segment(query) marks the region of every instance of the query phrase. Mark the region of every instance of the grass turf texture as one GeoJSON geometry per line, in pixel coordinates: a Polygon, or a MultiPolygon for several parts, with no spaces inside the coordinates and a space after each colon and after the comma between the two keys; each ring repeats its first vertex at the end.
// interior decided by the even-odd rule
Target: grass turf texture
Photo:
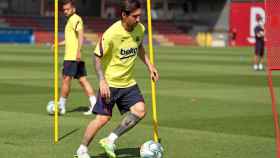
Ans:
{"type": "MultiPolygon", "coordinates": [[[[271,107],[271,101],[267,85],[266,72],[253,72],[251,63],[252,53],[250,48],[207,48],[160,47],[156,49],[156,61],[161,77],[158,87],[158,117],[160,125],[160,134],[165,151],[165,158],[275,158],[275,146],[273,122],[271,107]]],[[[53,139],[52,118],[46,114],[46,104],[51,98],[53,92],[52,57],[49,47],[41,47],[22,45],[0,45],[0,73],[0,98],[1,102],[0,111],[0,155],[4,158],[12,157],[17,158],[71,158],[80,143],[85,127],[94,116],[83,116],[81,112],[88,104],[88,99],[84,95],[77,82],[73,82],[72,90],[67,107],[68,113],[60,119],[60,142],[56,145],[52,144],[53,139]]],[[[150,82],[145,66],[137,61],[135,75],[145,97],[149,112],[146,118],[130,132],[122,137],[118,142],[117,155],[121,158],[135,158],[139,157],[138,147],[146,141],[152,138],[152,131],[150,97],[150,82]]],[[[99,139],[107,135],[118,123],[121,117],[115,108],[113,117],[109,125],[102,129],[90,146],[90,153],[93,158],[104,158],[104,153],[97,143],[99,139]]],[[[97,88],[97,82],[92,63],[91,47],[86,47],[83,56],[86,61],[90,82],[97,88]]],[[[279,84],[279,73],[274,73],[275,77],[274,83],[276,87],[277,98],[280,98],[279,84]]]]}

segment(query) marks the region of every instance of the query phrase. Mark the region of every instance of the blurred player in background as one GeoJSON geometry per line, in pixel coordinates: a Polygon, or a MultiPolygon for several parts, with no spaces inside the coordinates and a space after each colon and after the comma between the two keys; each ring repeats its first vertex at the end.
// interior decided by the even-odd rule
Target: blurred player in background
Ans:
{"type": "Polygon", "coordinates": [[[253,66],[254,70],[263,70],[264,68],[263,64],[264,62],[264,49],[265,45],[264,38],[264,27],[263,18],[259,15],[255,18],[257,18],[257,24],[255,28],[254,27],[255,39],[255,49],[254,64],[253,66]]]}
{"type": "Polygon", "coordinates": [[[83,43],[84,34],[83,29],[83,22],[80,16],[77,15],[74,0],[63,0],[63,11],[67,19],[67,23],[65,27],[65,41],[59,42],[59,46],[65,45],[65,53],[63,67],[63,78],[61,91],[61,95],[59,101],[59,106],[60,114],[65,114],[66,110],[65,105],[70,92],[71,86],[71,81],[74,77],[74,79],[78,79],[81,86],[84,90],[86,94],[89,98],[90,104],[89,110],[83,114],[87,115],[92,114],[92,109],[96,103],[96,99],[94,91],[92,87],[86,77],[87,74],[85,66],[85,62],[81,60],[81,50],[83,43]]]}
{"type": "Polygon", "coordinates": [[[229,38],[230,36],[230,46],[235,47],[236,45],[237,34],[237,30],[238,29],[235,28],[231,29],[230,34],[229,38]]]}
{"type": "Polygon", "coordinates": [[[107,155],[112,158],[116,158],[115,149],[115,141],[121,136],[127,132],[137,124],[144,117],[146,113],[144,99],[136,82],[133,77],[133,71],[137,55],[147,67],[152,79],[156,81],[160,78],[156,68],[150,62],[146,54],[142,43],[144,36],[145,30],[144,26],[140,23],[141,9],[141,3],[137,0],[123,0],[121,8],[121,20],[116,22],[106,30],[96,47],[94,54],[95,54],[95,64],[100,86],[97,102],[92,112],[96,114],[96,118],[89,123],[84,135],[82,142],[76,153],[77,153],[78,158],[90,158],[88,151],[88,146],[97,133],[111,118],[114,105],[116,104],[121,114],[127,113],[119,125],[110,133],[108,137],[101,139],[99,142],[104,149],[107,155]]]}

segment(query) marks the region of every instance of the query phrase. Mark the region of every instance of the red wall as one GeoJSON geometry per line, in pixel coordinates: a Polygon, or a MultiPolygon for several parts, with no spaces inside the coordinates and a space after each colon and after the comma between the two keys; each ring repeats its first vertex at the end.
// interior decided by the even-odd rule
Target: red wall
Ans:
{"type": "MultiPolygon", "coordinates": [[[[235,41],[237,46],[248,46],[254,44],[254,35],[252,31],[256,23],[256,15],[258,14],[262,16],[266,16],[264,14],[264,3],[240,2],[233,2],[231,3],[230,20],[230,30],[236,30],[236,41],[235,41]]],[[[265,19],[265,17],[262,18],[265,19]]]]}

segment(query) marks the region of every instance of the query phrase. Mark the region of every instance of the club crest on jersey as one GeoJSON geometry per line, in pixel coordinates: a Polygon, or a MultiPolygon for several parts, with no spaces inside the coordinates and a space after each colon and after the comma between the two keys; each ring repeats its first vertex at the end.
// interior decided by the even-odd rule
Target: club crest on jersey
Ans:
{"type": "Polygon", "coordinates": [[[125,36],[121,38],[121,42],[125,41],[126,40],[130,38],[125,36]]]}
{"type": "Polygon", "coordinates": [[[121,48],[120,53],[120,59],[124,59],[132,57],[136,55],[137,54],[138,48],[126,48],[128,49],[121,48]]]}

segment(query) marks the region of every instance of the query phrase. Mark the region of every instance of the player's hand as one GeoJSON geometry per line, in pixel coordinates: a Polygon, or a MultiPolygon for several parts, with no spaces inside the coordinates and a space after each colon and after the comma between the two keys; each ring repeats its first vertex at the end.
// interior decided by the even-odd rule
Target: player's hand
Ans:
{"type": "Polygon", "coordinates": [[[158,81],[160,77],[159,78],[159,73],[158,72],[154,65],[151,65],[149,68],[151,79],[154,81],[158,81]]]}
{"type": "MultiPolygon", "coordinates": [[[[51,44],[51,51],[54,52],[55,50],[55,45],[53,44],[51,44]]],[[[59,49],[59,44],[58,47],[59,49]]]]}
{"type": "Polygon", "coordinates": [[[260,31],[260,36],[263,37],[264,35],[264,31],[260,31]]]}
{"type": "Polygon", "coordinates": [[[81,52],[79,51],[78,50],[76,58],[78,62],[79,61],[81,60],[81,52]]]}
{"type": "Polygon", "coordinates": [[[109,102],[110,100],[110,94],[111,96],[110,91],[107,81],[103,79],[104,80],[100,80],[99,87],[100,85],[100,94],[102,98],[105,98],[106,102],[109,102]]]}
{"type": "Polygon", "coordinates": [[[51,44],[51,50],[53,53],[54,49],[54,44],[51,44]]]}

